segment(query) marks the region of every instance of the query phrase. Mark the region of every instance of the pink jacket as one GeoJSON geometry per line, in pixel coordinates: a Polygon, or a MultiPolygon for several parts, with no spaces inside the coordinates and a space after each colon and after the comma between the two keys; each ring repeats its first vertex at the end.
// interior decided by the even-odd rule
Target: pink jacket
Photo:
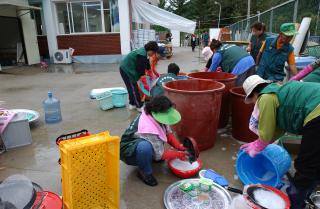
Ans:
{"type": "Polygon", "coordinates": [[[144,110],[143,110],[141,115],[139,119],[138,129],[137,133],[142,134],[153,134],[158,136],[162,141],[167,142],[167,130],[168,130],[166,126],[161,126],[151,115],[147,115],[144,110]]]}

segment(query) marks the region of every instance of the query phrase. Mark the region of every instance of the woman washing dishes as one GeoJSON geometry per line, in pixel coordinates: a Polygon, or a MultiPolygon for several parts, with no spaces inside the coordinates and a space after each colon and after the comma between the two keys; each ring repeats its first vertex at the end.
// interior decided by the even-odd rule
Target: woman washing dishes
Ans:
{"type": "Polygon", "coordinates": [[[300,209],[305,207],[305,200],[309,194],[313,191],[317,183],[320,179],[320,134],[319,130],[320,126],[320,84],[291,81],[283,85],[271,82],[263,79],[257,75],[253,75],[246,79],[243,85],[246,95],[245,103],[255,103],[255,108],[250,120],[250,129],[254,131],[259,137],[256,141],[244,145],[240,147],[252,157],[254,157],[266,148],[272,142],[286,132],[302,135],[301,147],[298,155],[295,161],[295,165],[296,172],[290,186],[287,190],[291,203],[291,209],[300,209]]]}
{"type": "Polygon", "coordinates": [[[187,160],[188,156],[186,149],[174,136],[169,126],[178,123],[181,119],[180,113],[174,108],[174,104],[165,96],[158,96],[151,99],[151,101],[146,104],[143,111],[135,118],[121,137],[120,148],[120,155],[122,161],[129,165],[138,166],[139,169],[138,176],[144,183],[150,186],[157,186],[157,181],[153,175],[152,168],[152,162],[155,161],[175,159],[187,160]],[[163,146],[167,143],[177,150],[167,149],[163,146]]]}
{"type": "Polygon", "coordinates": [[[255,74],[255,63],[253,58],[246,51],[246,50],[240,47],[233,44],[226,44],[222,45],[222,43],[216,39],[212,39],[211,44],[210,42],[210,47],[213,53],[211,64],[208,70],[210,72],[215,72],[220,65],[223,72],[231,73],[237,75],[236,86],[241,86],[245,79],[251,75],[255,74]]]}
{"type": "Polygon", "coordinates": [[[138,49],[131,52],[124,58],[120,64],[120,73],[123,80],[127,88],[129,96],[129,109],[137,108],[138,112],[142,110],[140,109],[143,105],[139,92],[138,86],[137,85],[137,81],[145,74],[145,70],[150,70],[150,63],[148,57],[152,57],[155,55],[159,48],[155,41],[151,41],[146,44],[143,48],[138,49]]]}

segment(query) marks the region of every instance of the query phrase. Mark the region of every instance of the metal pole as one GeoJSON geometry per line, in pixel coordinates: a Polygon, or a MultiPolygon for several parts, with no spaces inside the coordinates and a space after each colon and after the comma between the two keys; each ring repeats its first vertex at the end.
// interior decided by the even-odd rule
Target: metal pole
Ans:
{"type": "Polygon", "coordinates": [[[250,14],[251,4],[251,0],[248,0],[247,16],[247,28],[249,28],[250,18],[250,14]]]}
{"type": "Polygon", "coordinates": [[[198,53],[198,61],[200,64],[200,39],[201,35],[200,28],[200,18],[199,20],[198,35],[198,50],[199,48],[198,53]]]}
{"type": "Polygon", "coordinates": [[[221,14],[221,4],[219,2],[215,1],[214,4],[219,5],[219,15],[218,24],[218,28],[220,28],[220,24],[221,14]]]}
{"type": "Polygon", "coordinates": [[[273,8],[270,12],[270,16],[269,25],[269,32],[273,33],[272,32],[273,20],[273,8]]]}
{"type": "Polygon", "coordinates": [[[258,22],[260,22],[260,11],[256,12],[258,13],[258,22]]]}
{"type": "Polygon", "coordinates": [[[297,17],[299,4],[299,0],[296,0],[294,4],[294,8],[293,19],[294,24],[297,20],[297,17]]]}
{"type": "Polygon", "coordinates": [[[220,28],[220,24],[221,12],[221,4],[219,2],[219,17],[218,24],[218,28],[220,28]]]}
{"type": "Polygon", "coordinates": [[[248,39],[249,35],[250,31],[249,33],[250,27],[250,14],[251,4],[251,0],[248,0],[248,4],[247,15],[247,23],[245,33],[248,39]]]}
{"type": "Polygon", "coordinates": [[[316,22],[314,35],[316,36],[317,34],[319,20],[320,12],[320,0],[319,2],[318,12],[317,15],[316,22]]]}

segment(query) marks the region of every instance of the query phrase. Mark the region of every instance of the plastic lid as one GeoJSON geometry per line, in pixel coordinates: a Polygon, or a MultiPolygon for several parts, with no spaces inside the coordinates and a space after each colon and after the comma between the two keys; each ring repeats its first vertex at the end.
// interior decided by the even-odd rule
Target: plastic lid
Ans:
{"type": "Polygon", "coordinates": [[[50,90],[48,93],[48,97],[50,97],[50,99],[53,95],[53,94],[50,90]]]}

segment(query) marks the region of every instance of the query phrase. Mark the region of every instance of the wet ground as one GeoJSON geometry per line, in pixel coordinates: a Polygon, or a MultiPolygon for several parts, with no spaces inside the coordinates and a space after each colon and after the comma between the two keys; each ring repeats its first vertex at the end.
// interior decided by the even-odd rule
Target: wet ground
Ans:
{"type": "MultiPolygon", "coordinates": [[[[57,162],[59,155],[55,140],[59,135],[87,128],[92,134],[108,130],[113,135],[121,135],[129,123],[135,116],[137,112],[121,108],[108,111],[100,111],[97,101],[89,99],[90,90],[96,88],[124,86],[119,73],[117,64],[76,64],[66,66],[61,65],[51,66],[49,70],[44,70],[37,67],[19,67],[0,72],[0,101],[5,101],[8,108],[15,108],[32,109],[41,113],[41,119],[32,129],[32,135],[33,141],[32,145],[19,148],[0,154],[0,181],[12,174],[23,174],[42,186],[44,189],[61,194],[61,185],[60,168],[57,162]],[[52,125],[45,125],[41,103],[46,98],[48,89],[53,91],[54,95],[60,99],[63,116],[63,122],[52,125]]],[[[166,188],[179,179],[172,174],[165,163],[154,164],[154,174],[160,184],[156,187],[150,187],[143,184],[136,176],[136,168],[128,166],[121,162],[121,209],[163,208],[163,195],[166,188]]],[[[225,133],[221,132],[217,137],[216,144],[212,149],[202,152],[200,156],[204,163],[204,168],[211,168],[224,175],[230,182],[232,186],[243,188],[235,175],[235,159],[239,144],[229,136],[229,132],[225,133]]],[[[187,72],[204,67],[206,63],[198,58],[198,52],[192,53],[190,48],[177,48],[173,58],[169,60],[161,60],[157,68],[159,72],[165,72],[168,64],[175,61],[183,71],[187,72]]]]}

